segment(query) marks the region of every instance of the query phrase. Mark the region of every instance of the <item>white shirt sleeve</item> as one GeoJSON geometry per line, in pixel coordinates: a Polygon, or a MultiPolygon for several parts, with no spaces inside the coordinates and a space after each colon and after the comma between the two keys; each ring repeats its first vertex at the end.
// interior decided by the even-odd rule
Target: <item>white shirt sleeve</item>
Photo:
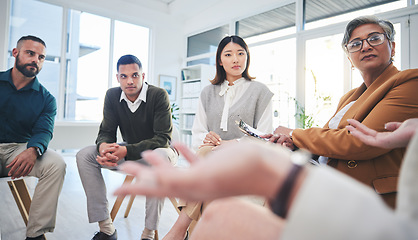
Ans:
{"type": "Polygon", "coordinates": [[[281,240],[294,239],[348,240],[355,239],[382,240],[383,239],[412,239],[413,231],[412,225],[396,217],[394,213],[372,189],[353,179],[327,166],[321,167],[314,167],[305,180],[294,201],[288,215],[285,227],[280,238],[281,240]]]}
{"type": "Polygon", "coordinates": [[[203,107],[203,105],[200,98],[199,97],[199,102],[197,110],[195,116],[192,128],[192,149],[196,151],[200,145],[202,145],[205,137],[209,131],[207,125],[207,117],[203,107]]]}

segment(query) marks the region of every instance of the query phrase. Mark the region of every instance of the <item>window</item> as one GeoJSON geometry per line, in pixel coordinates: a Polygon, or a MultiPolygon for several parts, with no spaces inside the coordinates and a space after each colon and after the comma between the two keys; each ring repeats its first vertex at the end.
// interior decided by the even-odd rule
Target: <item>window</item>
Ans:
{"type": "Polygon", "coordinates": [[[313,127],[317,126],[321,127],[326,123],[336,110],[339,100],[344,93],[344,77],[342,73],[344,72],[344,60],[346,57],[341,45],[342,33],[333,35],[317,38],[306,41],[306,59],[305,82],[305,113],[313,118],[313,127]]]}
{"type": "Polygon", "coordinates": [[[8,63],[9,68],[13,67],[14,59],[11,53],[17,42],[20,37],[28,35],[33,35],[39,37],[46,42],[47,50],[47,55],[42,70],[38,76],[40,83],[46,87],[57,100],[59,96],[60,61],[61,42],[62,23],[63,9],[54,5],[32,0],[13,0],[11,8],[10,33],[8,51],[10,52],[8,63]]]}
{"type": "Polygon", "coordinates": [[[120,86],[115,76],[116,74],[116,65],[119,58],[124,55],[129,54],[135,55],[141,62],[143,70],[145,73],[145,78],[147,78],[147,74],[149,53],[149,29],[144,27],[124,22],[119,21],[115,21],[114,47],[113,58],[112,79],[112,86],[120,86]]]}
{"type": "Polygon", "coordinates": [[[217,47],[221,39],[225,36],[229,34],[229,25],[225,25],[202,33],[201,33],[188,37],[187,42],[188,45],[187,50],[187,57],[189,57],[207,53],[216,52],[217,47]]]}
{"type": "Polygon", "coordinates": [[[70,10],[71,14],[69,23],[70,31],[70,43],[67,52],[70,57],[67,61],[68,80],[66,87],[66,104],[65,119],[78,120],[91,120],[100,121],[103,109],[104,96],[108,87],[109,61],[110,19],[84,12],[70,10]]]}
{"type": "Polygon", "coordinates": [[[306,0],[305,13],[305,20],[306,22],[305,29],[310,29],[320,27],[339,22],[348,21],[356,17],[364,15],[371,15],[406,7],[407,3],[405,0],[364,0],[360,1],[330,0],[306,0]]]}
{"type": "MultiPolygon", "coordinates": [[[[250,48],[251,56],[251,66],[249,70],[251,75],[257,77],[256,81],[260,81],[266,84],[275,94],[273,99],[274,105],[274,125],[294,126],[301,127],[307,125],[299,123],[295,110],[305,109],[305,117],[311,116],[313,126],[322,126],[334,113],[340,97],[349,90],[360,85],[363,81],[357,70],[352,71],[344,52],[340,45],[345,24],[344,23],[358,16],[378,14],[391,11],[392,20],[396,29],[396,52],[394,64],[400,69],[403,64],[405,68],[413,67],[416,63],[412,49],[408,51],[403,46],[416,46],[408,43],[417,36],[413,30],[414,21],[401,20],[397,18],[404,16],[404,8],[412,8],[416,6],[408,6],[408,0],[354,0],[349,2],[342,0],[295,0],[286,5],[258,14],[244,18],[230,25],[230,31],[235,30],[236,34],[244,38],[250,48]],[[303,16],[303,25],[301,29],[296,29],[296,16],[303,16]],[[292,102],[295,98],[297,92],[303,101],[292,102]],[[305,5],[301,8],[296,9],[297,2],[305,5]],[[297,86],[296,83],[302,83],[304,87],[297,86]]],[[[192,51],[189,38],[187,66],[199,63],[210,63],[212,55],[204,54],[212,51],[202,47],[205,51],[196,52],[192,51]],[[201,53],[201,57],[194,56],[201,53]]],[[[207,38],[193,38],[195,46],[208,46],[207,38]]],[[[213,47],[215,52],[216,47],[214,42],[213,47]]],[[[228,32],[226,28],[223,32],[228,32]]]]}
{"type": "Polygon", "coordinates": [[[275,9],[246,18],[241,20],[236,23],[236,31],[239,36],[246,39],[247,44],[254,42],[273,38],[290,34],[296,32],[295,21],[295,2],[275,9]]]}
{"type": "Polygon", "coordinates": [[[187,66],[191,66],[200,64],[215,65],[216,63],[216,58],[215,53],[212,57],[202,58],[203,59],[192,60],[187,62],[187,66]]]}
{"type": "Polygon", "coordinates": [[[276,42],[270,44],[266,44],[254,47],[250,47],[251,63],[249,70],[251,76],[256,77],[255,81],[261,82],[267,85],[274,94],[273,99],[273,126],[285,126],[294,127],[294,119],[295,111],[294,104],[295,92],[296,70],[295,66],[296,60],[296,55],[294,54],[296,50],[296,41],[295,37],[290,39],[276,42]]]}
{"type": "Polygon", "coordinates": [[[148,70],[149,38],[149,29],[139,26],[84,12],[68,9],[67,14],[67,27],[62,30],[64,8],[33,0],[12,0],[9,46],[9,67],[13,66],[14,60],[11,56],[11,52],[20,37],[26,35],[36,35],[45,41],[47,46],[47,54],[43,69],[38,76],[40,81],[57,99],[58,109],[57,120],[79,120],[100,121],[102,117],[103,103],[106,91],[109,87],[118,85],[115,76],[116,62],[123,54],[134,54],[142,61],[144,72],[148,70]],[[68,38],[66,45],[61,47],[63,31],[68,38]],[[62,56],[63,47],[66,53],[62,56]],[[114,59],[110,58],[111,52],[114,59]],[[112,70],[108,68],[114,66],[112,70]],[[64,75],[64,79],[59,78],[64,75]],[[114,22],[114,28],[111,27],[114,22]]]}

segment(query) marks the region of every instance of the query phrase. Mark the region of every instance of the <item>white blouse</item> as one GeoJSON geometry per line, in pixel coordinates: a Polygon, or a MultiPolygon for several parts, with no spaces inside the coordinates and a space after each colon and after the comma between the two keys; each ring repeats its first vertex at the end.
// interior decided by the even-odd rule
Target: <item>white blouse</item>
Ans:
{"type": "MultiPolygon", "coordinates": [[[[229,86],[229,81],[224,81],[221,85],[221,89],[219,95],[224,97],[224,103],[225,101],[220,127],[223,131],[227,131],[227,122],[229,110],[244,94],[250,85],[251,82],[243,78],[239,78],[241,79],[236,80],[233,85],[229,86]]],[[[199,98],[199,104],[195,116],[192,129],[192,149],[197,150],[199,146],[203,144],[203,141],[209,131],[207,128],[207,118],[206,113],[203,107],[203,104],[199,98]]],[[[272,101],[270,101],[262,115],[257,125],[257,129],[262,132],[269,133],[273,132],[272,105],[272,101]]]]}
{"type": "MultiPolygon", "coordinates": [[[[336,113],[334,117],[329,121],[328,125],[330,129],[337,129],[338,126],[342,118],[349,109],[355,102],[356,101],[352,101],[341,109],[338,113],[336,113]]],[[[328,157],[321,156],[318,158],[318,162],[321,164],[326,165],[328,161],[328,157]]]]}

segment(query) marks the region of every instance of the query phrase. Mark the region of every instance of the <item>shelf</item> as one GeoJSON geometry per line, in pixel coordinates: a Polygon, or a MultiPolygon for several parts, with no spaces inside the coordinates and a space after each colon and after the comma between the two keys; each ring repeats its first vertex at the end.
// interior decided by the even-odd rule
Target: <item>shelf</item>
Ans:
{"type": "Polygon", "coordinates": [[[200,97],[197,95],[195,96],[186,96],[180,98],[182,99],[195,99],[200,97]]]}
{"type": "Polygon", "coordinates": [[[187,115],[185,114],[189,115],[193,115],[197,112],[195,111],[189,110],[191,111],[184,111],[179,114],[187,115]]]}
{"type": "Polygon", "coordinates": [[[199,78],[195,78],[193,79],[189,79],[180,81],[183,83],[194,82],[201,81],[201,79],[199,78]]]}
{"type": "Polygon", "coordinates": [[[186,67],[181,70],[182,77],[181,83],[180,112],[180,126],[183,126],[180,129],[180,133],[182,141],[190,147],[192,140],[192,127],[197,109],[199,104],[199,99],[202,89],[206,86],[210,84],[210,79],[213,79],[215,74],[215,66],[208,65],[202,64],[191,66],[186,67]]]}

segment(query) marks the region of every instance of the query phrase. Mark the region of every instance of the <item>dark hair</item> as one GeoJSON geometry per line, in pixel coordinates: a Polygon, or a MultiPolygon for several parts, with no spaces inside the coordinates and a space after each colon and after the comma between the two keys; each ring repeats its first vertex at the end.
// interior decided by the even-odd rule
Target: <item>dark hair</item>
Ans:
{"type": "Polygon", "coordinates": [[[22,36],[17,42],[17,47],[19,48],[20,43],[24,41],[29,40],[41,43],[46,49],[46,45],[44,41],[38,37],[30,35],[26,35],[28,36],[22,36]]]}
{"type": "Polygon", "coordinates": [[[142,69],[142,65],[140,61],[136,56],[132,55],[125,55],[121,57],[120,57],[117,63],[117,71],[119,71],[119,67],[120,65],[124,65],[133,64],[134,63],[138,65],[139,69],[142,69]]]}
{"type": "Polygon", "coordinates": [[[383,30],[389,42],[394,42],[394,38],[395,32],[393,25],[390,21],[379,19],[375,16],[361,16],[352,20],[347,24],[346,28],[342,42],[342,46],[345,52],[348,53],[348,52],[345,46],[347,45],[351,37],[352,32],[358,27],[365,24],[375,24],[380,26],[383,30]]]}
{"type": "Polygon", "coordinates": [[[235,35],[231,36],[227,36],[222,39],[219,44],[217,49],[216,58],[216,74],[214,78],[211,82],[214,85],[218,85],[222,83],[226,80],[226,73],[224,69],[220,64],[221,64],[221,56],[222,52],[226,45],[230,43],[230,42],[235,43],[241,46],[246,51],[247,55],[247,63],[244,71],[241,76],[248,80],[255,79],[249,75],[248,70],[250,63],[250,55],[248,47],[244,40],[240,37],[235,35]]]}

